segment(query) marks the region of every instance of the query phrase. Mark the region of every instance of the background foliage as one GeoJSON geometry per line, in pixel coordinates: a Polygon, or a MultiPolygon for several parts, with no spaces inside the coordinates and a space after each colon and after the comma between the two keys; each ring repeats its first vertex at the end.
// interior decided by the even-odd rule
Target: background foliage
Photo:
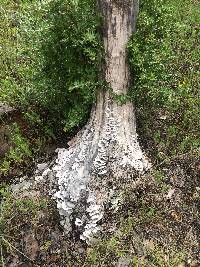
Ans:
{"type": "MultiPolygon", "coordinates": [[[[86,121],[98,87],[98,66],[102,56],[101,41],[98,31],[100,20],[96,13],[94,0],[54,0],[12,1],[2,0],[1,5],[0,58],[0,72],[1,82],[0,101],[6,102],[16,107],[21,111],[28,125],[30,130],[25,138],[36,139],[41,144],[42,140],[55,138],[60,133],[73,131],[75,127],[83,125],[86,121]]],[[[130,63],[132,70],[134,81],[130,94],[137,107],[138,127],[141,136],[148,149],[152,150],[161,160],[167,156],[172,157],[187,153],[195,154],[199,145],[199,135],[200,127],[199,110],[200,106],[199,97],[199,65],[198,60],[199,48],[198,43],[199,31],[198,22],[200,17],[197,1],[191,0],[175,1],[153,0],[147,1],[141,0],[137,30],[130,41],[128,47],[130,63]]],[[[21,147],[31,145],[31,151],[34,143],[25,141],[18,129],[17,134],[22,141],[21,147]]],[[[7,158],[13,157],[7,154],[7,158]]],[[[27,154],[32,155],[30,150],[27,154]]]]}
{"type": "Polygon", "coordinates": [[[49,1],[45,0],[41,1],[33,0],[35,1],[4,1],[1,9],[2,15],[2,48],[1,48],[3,59],[1,62],[2,66],[1,70],[2,86],[0,99],[21,108],[29,122],[38,126],[49,134],[50,131],[54,133],[56,129],[68,131],[84,121],[88,114],[88,110],[92,102],[97,84],[97,65],[99,58],[99,37],[96,30],[98,23],[98,18],[94,15],[95,9],[94,0],[70,1],[49,1]]]}
{"type": "MultiPolygon", "coordinates": [[[[1,80],[0,95],[0,102],[5,102],[17,108],[13,120],[0,116],[0,261],[4,266],[3,248],[6,252],[6,260],[10,266],[17,263],[21,249],[27,253],[25,237],[32,232],[38,241],[39,248],[37,266],[46,266],[43,258],[47,259],[47,265],[60,265],[63,260],[72,267],[76,261],[82,266],[116,265],[119,259],[128,259],[134,255],[134,267],[143,259],[149,259],[154,266],[181,266],[185,264],[199,266],[197,261],[191,261],[187,254],[193,253],[198,258],[199,202],[200,198],[198,170],[199,166],[198,154],[200,125],[199,108],[199,24],[200,18],[198,0],[140,0],[140,9],[137,29],[128,45],[129,58],[133,76],[133,84],[128,99],[132,99],[137,107],[138,131],[146,151],[157,163],[135,188],[128,183],[124,187],[124,203],[117,212],[117,218],[111,215],[115,231],[113,235],[109,235],[94,246],[87,249],[71,242],[69,238],[63,239],[55,206],[46,197],[39,198],[38,191],[28,189],[28,195],[20,196],[9,194],[7,187],[9,183],[14,184],[20,181],[26,181],[29,175],[33,176],[32,159],[36,164],[38,157],[38,151],[43,151],[48,142],[55,142],[60,136],[66,146],[66,137],[70,135],[86,122],[97,89],[101,86],[98,80],[98,66],[102,56],[101,40],[97,30],[101,22],[95,11],[95,0],[1,0],[0,13],[0,76],[1,80]],[[1,160],[2,145],[1,138],[5,140],[5,146],[10,148],[1,160]],[[146,257],[141,257],[140,240],[145,247],[146,257]],[[175,192],[171,199],[167,197],[175,188],[175,192]],[[137,239],[136,232],[141,233],[141,238],[137,239]],[[163,239],[163,246],[156,242],[163,239]],[[145,244],[145,238],[149,243],[145,244]],[[139,253],[137,258],[137,246],[139,253]]],[[[127,96],[123,95],[115,99],[121,104],[126,102],[127,96]]],[[[110,220],[110,213],[104,220],[110,220]]],[[[46,154],[44,162],[48,161],[46,154]]]]}
{"type": "Polygon", "coordinates": [[[151,149],[152,143],[150,139],[154,142],[153,147],[158,150],[158,155],[162,158],[166,156],[175,156],[190,152],[195,153],[199,145],[200,118],[199,115],[200,106],[199,77],[199,63],[198,59],[199,51],[198,41],[199,35],[199,30],[198,23],[200,18],[200,14],[197,1],[186,0],[182,1],[160,0],[161,1],[152,0],[150,1],[141,1],[137,30],[129,44],[130,63],[132,68],[134,83],[131,94],[136,103],[138,110],[138,114],[141,134],[145,134],[151,149]]]}

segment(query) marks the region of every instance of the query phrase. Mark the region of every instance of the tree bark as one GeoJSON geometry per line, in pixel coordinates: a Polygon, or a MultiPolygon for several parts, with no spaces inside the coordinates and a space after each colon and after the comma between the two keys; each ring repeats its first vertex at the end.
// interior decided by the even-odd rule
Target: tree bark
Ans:
{"type": "MultiPolygon", "coordinates": [[[[135,178],[136,172],[143,172],[148,169],[150,165],[143,154],[137,139],[135,115],[133,104],[130,102],[120,105],[114,100],[110,90],[102,90],[99,94],[88,123],[81,132],[79,132],[75,139],[71,141],[69,149],[57,149],[58,155],[53,171],[58,180],[58,191],[55,195],[57,202],[57,206],[62,219],[61,223],[64,227],[67,234],[74,229],[78,229],[81,239],[88,241],[91,240],[100,229],[99,224],[103,217],[105,203],[109,202],[113,196],[114,188],[120,184],[123,179],[135,178]]],[[[103,36],[105,52],[105,64],[103,67],[103,76],[115,95],[127,94],[130,85],[131,79],[126,50],[126,45],[135,28],[135,24],[138,11],[138,0],[98,0],[98,7],[103,16],[103,36]]]]}

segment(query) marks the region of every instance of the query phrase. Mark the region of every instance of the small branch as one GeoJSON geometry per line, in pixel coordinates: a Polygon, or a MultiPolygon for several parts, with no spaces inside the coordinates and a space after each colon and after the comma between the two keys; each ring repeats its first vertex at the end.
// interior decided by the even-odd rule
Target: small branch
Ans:
{"type": "Polygon", "coordinates": [[[2,236],[2,240],[7,244],[8,244],[9,247],[15,250],[27,259],[32,262],[34,261],[22,252],[19,250],[8,241],[3,237],[2,236]]]}

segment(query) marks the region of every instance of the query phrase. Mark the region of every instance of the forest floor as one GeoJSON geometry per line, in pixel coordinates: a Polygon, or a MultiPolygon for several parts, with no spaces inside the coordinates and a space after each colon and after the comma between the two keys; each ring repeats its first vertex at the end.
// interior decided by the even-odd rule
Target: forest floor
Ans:
{"type": "Polygon", "coordinates": [[[0,9],[1,13],[1,51],[0,126],[0,266],[5,267],[189,267],[200,267],[200,201],[199,116],[199,12],[197,0],[141,1],[141,9],[138,20],[138,33],[129,43],[129,54],[134,84],[130,96],[136,103],[138,133],[144,150],[152,163],[152,169],[144,175],[128,181],[119,183],[121,190],[121,200],[116,212],[107,210],[101,224],[103,232],[94,245],[87,245],[79,240],[76,234],[68,237],[64,236],[55,202],[48,193],[49,182],[45,180],[35,182],[35,172],[38,164],[50,161],[56,156],[54,152],[57,147],[64,147],[71,137],[63,131],[74,131],[74,125],[84,124],[87,106],[90,107],[94,88],[98,89],[96,65],[100,63],[99,37],[93,34],[94,25],[99,29],[97,18],[93,19],[93,7],[89,5],[90,1],[12,1],[2,0],[0,9]],[[6,108],[5,103],[12,105],[17,109],[6,108]]]}
{"type": "MultiPolygon", "coordinates": [[[[200,267],[200,219],[199,214],[200,210],[200,176],[198,176],[200,166],[197,159],[183,155],[176,158],[172,158],[155,165],[149,172],[133,181],[129,181],[120,185],[122,192],[122,199],[117,212],[107,212],[105,218],[101,223],[103,232],[95,244],[90,246],[78,240],[76,236],[65,237],[59,222],[59,216],[54,202],[48,194],[46,181],[35,182],[33,174],[36,168],[36,163],[24,166],[17,164],[8,178],[12,181],[9,186],[6,180],[2,181],[6,186],[1,187],[2,202],[0,219],[1,265],[7,267],[74,267],[78,266],[93,267],[103,266],[108,267],[148,266],[163,267],[200,267]]],[[[55,144],[47,148],[47,153],[36,161],[41,163],[53,159],[55,144]]]]}

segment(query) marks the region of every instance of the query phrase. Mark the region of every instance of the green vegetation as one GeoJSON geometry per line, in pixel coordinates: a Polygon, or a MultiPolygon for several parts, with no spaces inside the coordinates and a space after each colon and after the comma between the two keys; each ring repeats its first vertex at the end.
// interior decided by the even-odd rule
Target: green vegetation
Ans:
{"type": "Polygon", "coordinates": [[[13,123],[10,128],[10,140],[12,143],[12,145],[9,150],[6,154],[0,166],[0,171],[1,171],[5,174],[9,171],[12,163],[19,163],[23,162],[26,158],[30,158],[32,155],[29,144],[27,138],[23,137],[23,136],[18,125],[15,123],[13,123]]]}
{"type": "MultiPolygon", "coordinates": [[[[6,102],[20,109],[32,132],[24,138],[33,139],[40,145],[48,140],[54,139],[64,131],[68,133],[86,122],[96,91],[101,85],[98,79],[98,65],[102,56],[101,42],[98,30],[100,19],[95,12],[95,0],[73,1],[9,1],[3,0],[1,6],[1,74],[1,86],[0,101],[6,102]]],[[[129,96],[113,96],[121,105],[128,99],[133,99],[137,107],[138,125],[139,130],[146,140],[153,144],[153,150],[157,149],[156,158],[163,160],[169,157],[175,157],[187,153],[194,155],[198,151],[199,141],[198,134],[200,130],[199,116],[200,100],[199,95],[198,56],[199,52],[198,45],[198,28],[199,14],[197,2],[189,0],[179,1],[152,1],[141,1],[137,30],[128,45],[129,57],[134,79],[134,83],[129,96]]]]}
{"type": "MultiPolygon", "coordinates": [[[[73,255],[73,251],[69,248],[65,246],[63,257],[66,264],[61,266],[71,267],[74,266],[96,267],[105,266],[114,267],[121,258],[127,260],[132,264],[129,266],[137,267],[141,266],[146,267],[150,266],[155,267],[179,267],[184,260],[186,255],[183,250],[181,252],[175,247],[169,247],[163,248],[154,240],[142,240],[135,231],[135,226],[141,223],[145,223],[145,214],[141,213],[137,218],[131,215],[131,210],[128,213],[128,219],[121,218],[120,224],[114,233],[109,235],[98,241],[92,246],[88,247],[84,255],[76,254],[76,256],[73,255]],[[145,254],[140,254],[143,250],[145,254]]],[[[30,191],[33,197],[23,196],[19,199],[13,194],[9,193],[5,188],[0,191],[4,198],[3,206],[1,204],[0,227],[0,245],[1,255],[0,262],[4,266],[4,255],[12,253],[16,253],[29,262],[36,263],[30,256],[26,254],[22,245],[18,246],[21,242],[16,243],[16,241],[24,239],[24,235],[22,234],[25,224],[28,229],[32,229],[33,234],[34,233],[40,232],[40,242],[41,246],[36,247],[40,253],[49,253],[55,244],[55,240],[50,238],[49,234],[44,234],[49,232],[55,219],[55,215],[53,211],[52,203],[48,200],[37,195],[38,192],[30,191]],[[45,222],[49,222],[48,228],[44,232],[45,222]]],[[[149,223],[155,219],[155,210],[152,208],[148,208],[147,217],[149,223]]],[[[34,254],[34,241],[32,240],[33,243],[28,245],[33,249],[32,253],[34,254]]]]}
{"type": "Polygon", "coordinates": [[[141,132],[145,133],[148,139],[154,138],[154,149],[157,148],[158,155],[162,158],[169,156],[175,156],[186,153],[195,153],[200,144],[199,135],[200,127],[199,112],[200,108],[199,73],[199,68],[198,57],[199,53],[198,40],[199,31],[198,24],[200,16],[197,2],[188,0],[180,1],[163,0],[157,1],[141,1],[137,30],[129,44],[130,63],[133,71],[134,85],[131,92],[137,106],[140,119],[141,132]]]}
{"type": "Polygon", "coordinates": [[[84,122],[87,117],[98,83],[97,79],[98,71],[97,66],[99,62],[101,52],[99,43],[100,38],[96,30],[100,20],[94,15],[95,9],[93,0],[75,1],[19,1],[21,2],[3,0],[1,8],[2,19],[1,24],[1,87],[0,101],[5,101],[21,109],[28,121],[32,123],[32,127],[35,127],[45,134],[54,133],[59,130],[69,131],[79,124],[84,122]]]}
{"type": "Polygon", "coordinates": [[[37,225],[40,221],[40,213],[46,209],[49,205],[48,200],[44,198],[44,199],[39,198],[36,194],[30,198],[26,196],[20,198],[16,198],[15,194],[11,194],[6,188],[0,188],[0,196],[4,198],[0,206],[0,262],[2,265],[4,267],[5,265],[4,257],[5,253],[11,254],[13,253],[17,253],[25,258],[31,262],[33,260],[27,256],[22,250],[15,246],[17,238],[20,238],[20,226],[25,223],[30,226],[31,225],[37,225]]]}
{"type": "MultiPolygon", "coordinates": [[[[200,190],[196,180],[192,180],[200,166],[195,163],[199,153],[200,111],[199,70],[199,48],[198,44],[200,15],[198,1],[192,0],[148,0],[141,0],[137,29],[128,45],[129,58],[133,79],[133,84],[129,94],[117,96],[113,93],[113,98],[121,105],[131,99],[136,105],[139,134],[147,152],[157,165],[150,175],[157,186],[151,192],[151,186],[142,188],[138,192],[139,205],[134,198],[126,202],[137,212],[135,216],[120,214],[121,223],[117,227],[116,233],[104,239],[91,248],[82,256],[66,255],[69,264],[75,260],[82,266],[110,266],[110,259],[118,260],[122,257],[131,256],[133,266],[142,266],[143,258],[137,258],[130,244],[135,244],[135,224],[142,226],[160,224],[164,228],[177,229],[183,223],[183,235],[189,231],[188,222],[198,221],[198,212],[193,218],[194,207],[200,198],[200,190]],[[182,215],[181,207],[170,205],[170,199],[167,203],[166,196],[171,188],[171,184],[165,181],[169,178],[160,166],[164,162],[173,162],[174,159],[186,160],[190,166],[187,170],[188,175],[182,204],[184,211],[182,215]]],[[[7,178],[10,171],[32,159],[45,143],[74,132],[86,122],[97,91],[103,87],[103,82],[98,80],[99,66],[103,54],[99,32],[101,21],[95,10],[95,0],[27,0],[15,1],[1,0],[0,15],[0,76],[1,80],[0,101],[15,106],[23,118],[27,131],[17,122],[8,123],[10,130],[9,141],[12,145],[0,161],[0,172],[7,178]]],[[[56,221],[54,212],[44,200],[29,198],[13,199],[3,183],[0,189],[2,199],[0,221],[0,252],[2,257],[2,249],[21,251],[19,247],[15,248],[14,241],[9,235],[21,239],[19,231],[23,229],[24,222],[28,222],[29,227],[37,230],[50,221],[56,221]],[[46,208],[47,219],[41,224],[39,217],[46,208]]],[[[185,257],[184,253],[170,247],[166,256],[166,249],[152,242],[146,245],[146,257],[156,266],[178,267],[185,257]]],[[[48,252],[52,242],[46,235],[40,249],[48,252]]],[[[172,180],[179,184],[177,170],[172,180]]],[[[174,194],[178,197],[180,187],[174,194]]]]}
{"type": "MultiPolygon", "coordinates": [[[[62,135],[66,132],[74,131],[74,128],[84,124],[86,121],[98,87],[98,65],[101,58],[102,50],[100,44],[100,38],[97,30],[100,20],[95,14],[95,0],[73,1],[62,1],[58,0],[54,1],[9,1],[3,0],[0,9],[1,14],[0,49],[1,56],[0,67],[1,86],[0,97],[0,102],[6,102],[20,110],[29,130],[25,135],[20,137],[20,128],[18,131],[18,140],[6,155],[4,160],[1,164],[1,170],[5,174],[11,169],[12,163],[16,163],[26,158],[32,153],[33,158],[38,150],[45,142],[49,142],[62,135]]],[[[13,139],[9,141],[13,144],[13,139]]],[[[16,135],[15,129],[13,135],[16,135]]]]}

